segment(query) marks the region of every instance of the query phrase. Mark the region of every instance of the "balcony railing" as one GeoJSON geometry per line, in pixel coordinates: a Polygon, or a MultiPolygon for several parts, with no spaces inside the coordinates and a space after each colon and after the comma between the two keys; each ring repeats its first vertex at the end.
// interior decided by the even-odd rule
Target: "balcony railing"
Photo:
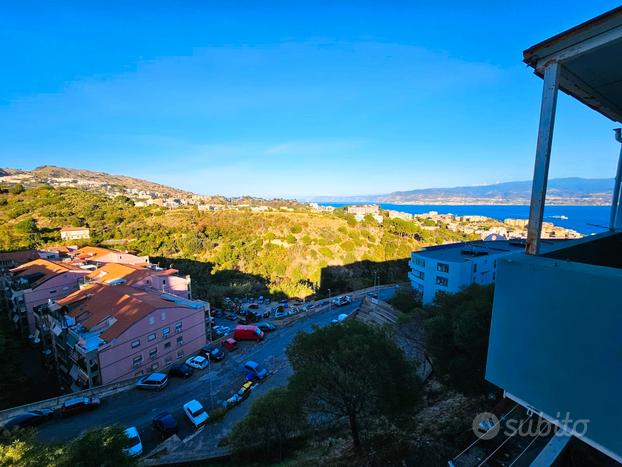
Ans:
{"type": "Polygon", "coordinates": [[[620,295],[622,288],[622,234],[606,233],[573,242],[567,246],[540,256],[518,255],[499,260],[498,264],[486,375],[487,379],[504,390],[509,397],[552,420],[558,420],[568,414],[574,420],[589,420],[587,432],[582,438],[589,443],[622,454],[622,406],[619,402],[622,374],[620,369],[622,354],[622,317],[620,295]]]}

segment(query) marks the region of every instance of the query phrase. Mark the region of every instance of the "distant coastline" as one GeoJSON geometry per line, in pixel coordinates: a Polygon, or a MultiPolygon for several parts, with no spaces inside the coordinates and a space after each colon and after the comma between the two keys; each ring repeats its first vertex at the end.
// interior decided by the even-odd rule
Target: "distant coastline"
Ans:
{"type": "MultiPolygon", "coordinates": [[[[383,209],[400,211],[412,214],[421,214],[431,211],[436,211],[440,214],[471,215],[479,215],[502,221],[507,218],[515,218],[526,219],[529,215],[529,204],[434,204],[430,203],[422,204],[400,204],[376,203],[383,209]]],[[[606,231],[609,219],[610,206],[600,205],[546,205],[543,219],[558,226],[574,230],[585,235],[606,231]]],[[[324,202],[318,204],[339,207],[356,204],[370,204],[359,202],[324,202]]]]}

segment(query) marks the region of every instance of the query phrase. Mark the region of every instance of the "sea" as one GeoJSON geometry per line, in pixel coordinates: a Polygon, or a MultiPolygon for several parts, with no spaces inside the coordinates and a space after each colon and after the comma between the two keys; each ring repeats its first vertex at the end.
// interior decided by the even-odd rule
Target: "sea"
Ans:
{"type": "MultiPolygon", "coordinates": [[[[544,221],[549,222],[561,227],[574,230],[584,235],[588,235],[605,231],[608,227],[610,206],[554,206],[545,206],[544,221]]],[[[440,214],[471,215],[481,215],[502,221],[506,218],[517,218],[526,219],[529,215],[529,206],[525,205],[411,205],[379,204],[382,209],[399,211],[414,214],[420,214],[435,211],[440,214]]],[[[357,203],[322,203],[320,204],[340,207],[357,203]]]]}

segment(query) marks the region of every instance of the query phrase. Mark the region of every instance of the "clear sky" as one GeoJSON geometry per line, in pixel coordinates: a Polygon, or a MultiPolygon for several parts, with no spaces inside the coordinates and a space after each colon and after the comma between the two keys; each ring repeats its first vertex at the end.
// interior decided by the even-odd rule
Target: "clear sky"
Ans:
{"type": "MultiPolygon", "coordinates": [[[[147,1],[119,2],[4,2],[0,10],[0,166],[30,169],[40,165],[61,165],[140,177],[205,194],[280,196],[371,194],[418,188],[481,184],[531,179],[542,81],[521,63],[524,48],[618,5],[616,1],[540,1],[351,2],[298,1],[278,2],[147,1]]],[[[551,176],[613,177],[619,148],[613,138],[614,123],[560,94],[551,176]]]]}

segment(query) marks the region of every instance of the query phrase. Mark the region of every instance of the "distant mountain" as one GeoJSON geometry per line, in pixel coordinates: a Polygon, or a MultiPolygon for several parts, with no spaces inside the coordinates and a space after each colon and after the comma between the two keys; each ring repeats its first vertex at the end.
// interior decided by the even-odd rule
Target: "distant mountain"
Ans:
{"type": "MultiPolygon", "coordinates": [[[[459,205],[470,204],[529,204],[532,185],[532,181],[519,181],[479,186],[468,186],[448,188],[434,188],[400,191],[382,195],[357,196],[345,197],[332,197],[326,196],[313,198],[317,202],[342,202],[346,203],[367,202],[391,204],[455,204],[459,205]]],[[[547,204],[610,205],[614,179],[559,178],[549,180],[547,192],[547,204]]]]}

